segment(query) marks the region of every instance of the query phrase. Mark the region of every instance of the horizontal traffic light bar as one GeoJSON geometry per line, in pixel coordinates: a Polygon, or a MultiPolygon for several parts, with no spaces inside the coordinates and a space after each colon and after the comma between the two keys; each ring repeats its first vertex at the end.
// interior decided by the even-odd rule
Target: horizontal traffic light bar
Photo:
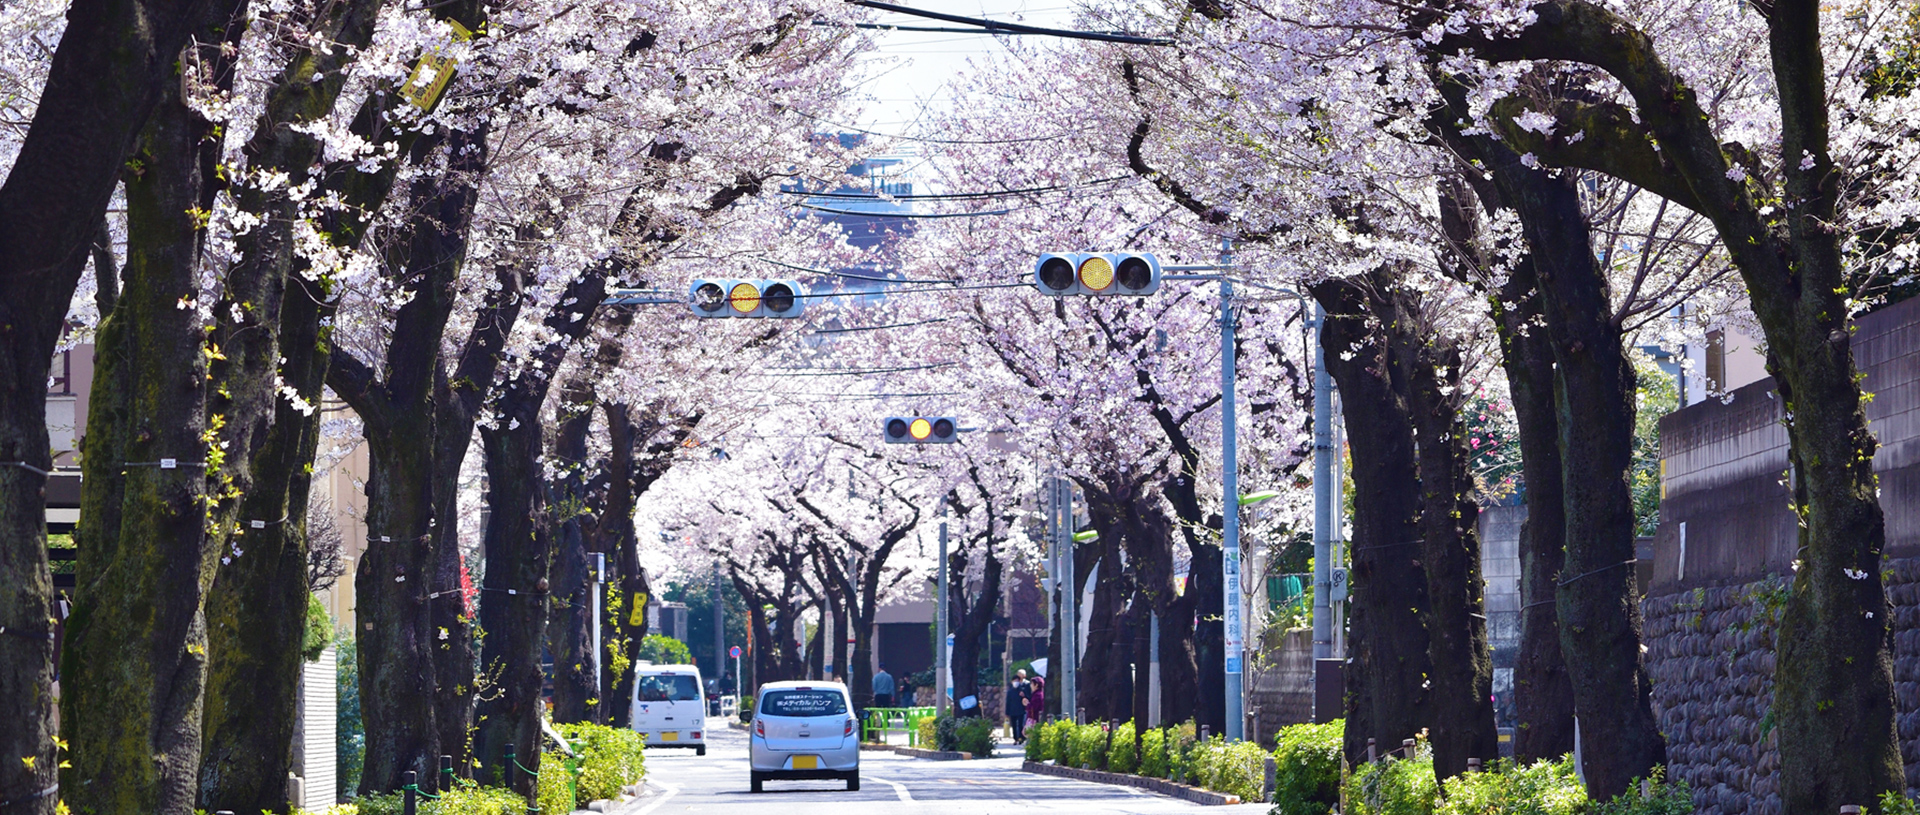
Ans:
{"type": "Polygon", "coordinates": [[[1081,295],[1103,296],[1108,295],[1146,296],[1158,290],[1162,277],[1161,265],[1157,257],[1149,253],[1116,252],[1112,253],[1045,253],[1035,261],[1034,284],[1042,293],[1054,296],[1081,295]]]}
{"type": "Polygon", "coordinates": [[[797,281],[772,279],[696,279],[689,285],[688,304],[695,316],[791,319],[800,317],[805,307],[805,290],[797,281]]]}
{"type": "Polygon", "coordinates": [[[959,428],[954,417],[895,416],[884,419],[882,428],[885,442],[899,444],[936,444],[955,443],[958,439],[959,428]]]}

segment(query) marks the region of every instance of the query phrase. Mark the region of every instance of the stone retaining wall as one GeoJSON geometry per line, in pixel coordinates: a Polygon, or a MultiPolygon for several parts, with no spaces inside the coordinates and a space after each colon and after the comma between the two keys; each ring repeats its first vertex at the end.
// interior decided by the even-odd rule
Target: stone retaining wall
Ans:
{"type": "MultiPolygon", "coordinates": [[[[1701,815],[1780,815],[1782,808],[1777,779],[1779,759],[1769,712],[1775,663],[1775,625],[1787,581],[1774,577],[1742,585],[1705,588],[1646,598],[1644,638],[1656,717],[1668,742],[1668,775],[1691,785],[1701,815]]],[[[1898,728],[1910,794],[1920,789],[1920,557],[1885,560],[1884,573],[1894,629],[1894,672],[1898,728]]]]}

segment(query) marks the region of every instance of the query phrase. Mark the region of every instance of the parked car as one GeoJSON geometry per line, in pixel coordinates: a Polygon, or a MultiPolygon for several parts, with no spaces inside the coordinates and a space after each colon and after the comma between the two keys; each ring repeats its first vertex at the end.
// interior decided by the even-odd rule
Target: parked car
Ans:
{"type": "Polygon", "coordinates": [[[756,698],[750,738],[750,791],[762,793],[765,780],[845,779],[849,791],[860,790],[858,725],[846,686],[838,682],[773,682],[761,687],[756,698]]]}
{"type": "Polygon", "coordinates": [[[635,667],[631,714],[631,729],[639,732],[649,747],[686,747],[695,749],[697,755],[705,756],[706,703],[701,692],[702,684],[699,669],[691,665],[659,665],[643,662],[635,667]]]}

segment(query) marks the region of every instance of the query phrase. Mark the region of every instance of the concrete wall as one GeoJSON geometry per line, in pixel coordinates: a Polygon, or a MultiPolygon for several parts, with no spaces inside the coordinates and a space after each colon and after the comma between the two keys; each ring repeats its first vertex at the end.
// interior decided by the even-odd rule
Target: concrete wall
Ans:
{"type": "MultiPolygon", "coordinates": [[[[1711,399],[1675,412],[1661,420],[1662,521],[1656,537],[1651,595],[1692,588],[1737,585],[1789,571],[1797,545],[1797,525],[1787,506],[1789,493],[1785,481],[1788,463],[1784,408],[1769,377],[1736,390],[1725,399],[1711,399]]],[[[1875,397],[1865,407],[1879,446],[1874,465],[1880,476],[1881,504],[1887,519],[1888,556],[1920,556],[1920,298],[1860,318],[1853,340],[1854,357],[1866,376],[1862,386],[1875,397]]]]}
{"type": "Polygon", "coordinates": [[[1247,679],[1248,706],[1255,716],[1254,731],[1248,737],[1271,746],[1275,734],[1283,727],[1312,721],[1313,690],[1312,685],[1314,666],[1311,629],[1294,629],[1285,631],[1269,630],[1254,659],[1249,661],[1247,679]]]}

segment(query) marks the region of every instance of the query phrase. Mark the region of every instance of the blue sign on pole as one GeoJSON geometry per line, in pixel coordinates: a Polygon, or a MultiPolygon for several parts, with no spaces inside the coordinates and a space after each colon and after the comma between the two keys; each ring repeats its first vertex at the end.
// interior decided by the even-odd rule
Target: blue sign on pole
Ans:
{"type": "Polygon", "coordinates": [[[736,659],[740,657],[742,653],[742,650],[740,646],[734,646],[729,649],[729,656],[736,659]]]}

